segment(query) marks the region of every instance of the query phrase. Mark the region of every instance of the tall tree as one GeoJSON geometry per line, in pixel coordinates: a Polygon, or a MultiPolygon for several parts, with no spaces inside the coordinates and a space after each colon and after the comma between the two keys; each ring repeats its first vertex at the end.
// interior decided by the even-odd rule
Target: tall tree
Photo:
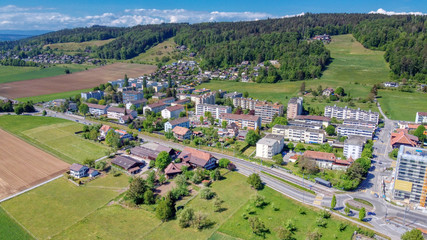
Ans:
{"type": "Polygon", "coordinates": [[[166,151],[163,151],[158,154],[158,155],[155,162],[157,168],[161,170],[165,169],[169,164],[172,160],[170,156],[166,151]]]}

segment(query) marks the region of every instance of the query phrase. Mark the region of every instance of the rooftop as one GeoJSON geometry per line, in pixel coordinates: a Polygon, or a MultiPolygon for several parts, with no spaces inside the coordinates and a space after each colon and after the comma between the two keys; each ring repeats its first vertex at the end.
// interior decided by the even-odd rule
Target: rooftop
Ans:
{"type": "Polygon", "coordinates": [[[181,117],[183,118],[179,118],[169,121],[169,122],[172,126],[177,125],[182,123],[190,121],[189,120],[189,119],[185,117],[181,117]]]}
{"type": "Polygon", "coordinates": [[[327,121],[327,122],[331,121],[331,119],[327,117],[322,116],[310,115],[298,115],[294,118],[300,120],[306,120],[323,121],[327,121]]]}
{"type": "Polygon", "coordinates": [[[178,105],[173,106],[169,107],[168,107],[165,109],[171,112],[184,109],[184,106],[178,104],[178,105]]]}
{"type": "Polygon", "coordinates": [[[347,139],[345,140],[344,144],[353,145],[357,145],[359,146],[364,145],[365,141],[366,143],[366,139],[365,137],[357,136],[352,136],[354,135],[351,136],[347,139]]]}
{"type": "Polygon", "coordinates": [[[89,108],[101,109],[105,109],[108,108],[108,105],[102,105],[89,103],[85,103],[87,104],[89,108]]]}
{"type": "Polygon", "coordinates": [[[261,118],[258,116],[252,115],[240,114],[224,113],[220,115],[220,118],[223,118],[237,120],[241,120],[239,119],[250,121],[257,121],[261,118]]]}
{"type": "Polygon", "coordinates": [[[179,135],[185,135],[189,130],[189,129],[184,127],[178,126],[177,126],[173,128],[172,132],[179,135]]]}
{"type": "Polygon", "coordinates": [[[277,141],[279,141],[283,139],[283,137],[282,135],[268,134],[263,138],[258,141],[257,144],[262,144],[270,146],[274,145],[277,141]]]}
{"type": "Polygon", "coordinates": [[[308,150],[304,152],[303,156],[309,158],[313,159],[317,159],[331,161],[336,161],[336,158],[334,154],[332,153],[321,152],[308,150]]]}
{"type": "Polygon", "coordinates": [[[126,109],[125,111],[125,108],[110,107],[109,109],[108,107],[108,112],[114,112],[121,113],[125,113],[126,109]]]}
{"type": "Polygon", "coordinates": [[[154,108],[160,107],[165,105],[165,103],[164,103],[160,101],[160,102],[155,103],[147,105],[149,106],[147,107],[154,108]]]}

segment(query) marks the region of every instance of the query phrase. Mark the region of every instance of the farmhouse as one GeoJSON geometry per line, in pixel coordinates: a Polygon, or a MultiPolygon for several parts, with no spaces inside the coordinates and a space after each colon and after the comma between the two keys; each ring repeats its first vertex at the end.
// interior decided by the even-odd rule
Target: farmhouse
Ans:
{"type": "Polygon", "coordinates": [[[114,159],[113,159],[111,163],[129,172],[130,173],[134,174],[138,172],[139,172],[139,168],[141,164],[140,162],[132,158],[124,156],[119,156],[114,159]]]}
{"type": "Polygon", "coordinates": [[[173,132],[173,136],[179,140],[181,140],[190,139],[192,132],[187,128],[179,126],[177,126],[171,131],[173,132]]]}
{"type": "Polygon", "coordinates": [[[190,164],[189,164],[186,162],[176,163],[172,162],[165,168],[164,172],[168,179],[170,179],[177,175],[182,173],[182,167],[186,166],[187,168],[191,167],[190,164]]]}
{"type": "Polygon", "coordinates": [[[317,166],[321,168],[323,168],[335,170],[344,170],[349,166],[352,164],[353,160],[354,159],[350,158],[346,160],[341,160],[337,159],[333,153],[320,152],[316,151],[311,151],[309,150],[304,152],[303,157],[306,159],[312,160],[316,162],[317,166]]]}
{"type": "Polygon", "coordinates": [[[107,114],[108,105],[102,105],[87,103],[87,104],[89,108],[89,113],[96,116],[107,114]]]}
{"type": "Polygon", "coordinates": [[[105,138],[107,135],[108,131],[112,130],[112,128],[110,126],[106,125],[102,125],[102,126],[99,131],[100,132],[100,136],[103,138],[105,138]]]}
{"type": "Polygon", "coordinates": [[[74,178],[93,177],[94,177],[100,174],[99,173],[97,170],[87,167],[87,166],[75,163],[73,163],[70,167],[70,175],[74,177],[74,178]]]}
{"type": "Polygon", "coordinates": [[[412,135],[408,133],[406,129],[398,129],[397,132],[391,133],[391,146],[394,148],[401,148],[399,147],[403,145],[403,146],[416,147],[418,143],[419,140],[418,137],[412,135]]]}
{"type": "Polygon", "coordinates": [[[208,169],[212,169],[216,167],[216,163],[217,159],[210,154],[202,151],[187,147],[184,148],[184,149],[178,157],[178,158],[182,160],[182,162],[185,162],[189,164],[193,167],[198,167],[208,169]]]}

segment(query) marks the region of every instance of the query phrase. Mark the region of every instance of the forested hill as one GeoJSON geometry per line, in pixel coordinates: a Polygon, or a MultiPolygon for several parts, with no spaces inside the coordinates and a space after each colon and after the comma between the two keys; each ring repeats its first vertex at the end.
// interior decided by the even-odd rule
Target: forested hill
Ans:
{"type": "Polygon", "coordinates": [[[307,40],[318,34],[327,34],[332,35],[352,33],[366,48],[386,50],[385,59],[389,62],[393,77],[413,77],[422,82],[426,81],[427,71],[427,40],[426,36],[427,16],[391,16],[376,14],[308,14],[298,17],[241,22],[223,22],[217,23],[145,25],[126,28],[105,27],[97,26],[86,28],[67,29],[17,41],[0,42],[0,49],[3,53],[8,51],[25,52],[24,56],[37,55],[44,51],[42,47],[46,44],[64,42],[80,42],[92,40],[102,40],[114,38],[110,43],[93,49],[91,54],[95,57],[103,59],[130,59],[145,51],[151,47],[171,37],[175,37],[176,43],[189,47],[191,51],[197,52],[202,61],[202,67],[212,69],[231,66],[244,61],[260,62],[266,60],[279,60],[281,67],[265,73],[265,81],[272,82],[283,80],[296,80],[319,77],[330,58],[329,53],[321,43],[307,40]]]}

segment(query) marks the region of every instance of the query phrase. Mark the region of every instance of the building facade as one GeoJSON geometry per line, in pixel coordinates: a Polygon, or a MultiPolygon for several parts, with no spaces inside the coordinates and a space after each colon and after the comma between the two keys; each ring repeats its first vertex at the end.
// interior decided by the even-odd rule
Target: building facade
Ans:
{"type": "Polygon", "coordinates": [[[161,113],[162,117],[166,119],[174,118],[178,118],[181,112],[183,112],[185,110],[183,106],[181,105],[176,105],[174,106],[168,107],[162,110],[161,113]]]}
{"type": "Polygon", "coordinates": [[[301,97],[297,98],[291,98],[288,103],[287,110],[287,118],[289,119],[293,119],[302,114],[303,108],[303,98],[301,97]]]}
{"type": "Polygon", "coordinates": [[[411,202],[419,204],[422,208],[426,206],[427,189],[427,150],[425,149],[405,146],[400,146],[398,154],[396,167],[395,180],[393,194],[394,198],[398,200],[403,200],[407,199],[411,202]]]}
{"type": "Polygon", "coordinates": [[[357,159],[361,157],[361,154],[363,150],[363,147],[366,141],[366,138],[358,136],[350,136],[349,138],[345,140],[344,144],[344,148],[343,152],[345,157],[348,158],[350,158],[357,159]]]}
{"type": "Polygon", "coordinates": [[[427,112],[418,112],[417,111],[416,116],[415,122],[421,124],[427,124],[427,112]]]}
{"type": "Polygon", "coordinates": [[[231,113],[231,108],[230,106],[226,106],[210,104],[199,104],[197,105],[196,106],[196,115],[199,116],[204,116],[205,112],[211,112],[213,118],[218,119],[219,119],[221,114],[226,113],[231,113]]]}
{"type": "Polygon", "coordinates": [[[326,106],[325,108],[324,115],[325,117],[334,118],[334,117],[339,120],[351,119],[354,120],[360,120],[374,122],[378,125],[379,118],[379,114],[378,112],[366,111],[358,109],[352,109],[347,107],[338,107],[335,105],[333,106],[326,106]]]}
{"type": "Polygon", "coordinates": [[[283,115],[283,109],[284,109],[283,105],[276,103],[270,103],[265,101],[263,102],[259,102],[255,104],[255,115],[261,117],[262,124],[263,123],[270,123],[275,115],[279,116],[283,115]]]}
{"type": "Polygon", "coordinates": [[[238,126],[239,130],[245,128],[249,130],[254,130],[261,127],[261,118],[258,116],[241,114],[237,114],[225,113],[220,115],[220,118],[221,122],[225,121],[229,124],[234,123],[238,126]]]}
{"type": "Polygon", "coordinates": [[[298,122],[302,122],[306,124],[321,125],[322,125],[325,127],[327,127],[330,123],[331,119],[327,117],[322,116],[310,115],[297,115],[293,120],[298,122]]]}
{"type": "Polygon", "coordinates": [[[167,105],[165,103],[161,102],[157,102],[157,103],[150,104],[144,107],[143,110],[144,115],[149,111],[156,113],[160,112],[164,109],[165,109],[167,105]]]}
{"type": "Polygon", "coordinates": [[[96,116],[107,114],[108,105],[102,105],[87,103],[87,104],[89,108],[89,113],[96,116]]]}
{"type": "Polygon", "coordinates": [[[104,92],[99,90],[97,91],[93,91],[89,92],[81,93],[81,98],[87,100],[91,98],[98,99],[96,100],[101,100],[104,96],[104,92]]]}
{"type": "Polygon", "coordinates": [[[374,130],[373,128],[365,127],[361,127],[345,125],[339,125],[336,129],[337,134],[340,136],[344,136],[348,137],[353,135],[356,136],[361,136],[370,139],[372,139],[373,134],[374,130]]]}
{"type": "Polygon", "coordinates": [[[169,132],[170,131],[177,126],[186,127],[184,128],[189,128],[190,126],[190,122],[188,118],[184,117],[182,118],[180,118],[166,122],[164,128],[165,132],[169,132]]]}
{"type": "Polygon", "coordinates": [[[326,138],[326,134],[325,134],[324,130],[319,129],[315,129],[304,127],[285,125],[275,125],[272,130],[272,133],[275,134],[283,136],[283,138],[287,139],[290,141],[298,142],[313,143],[318,143],[320,144],[324,142],[326,138]]]}
{"type": "Polygon", "coordinates": [[[145,97],[144,96],[143,92],[135,91],[124,91],[122,94],[123,98],[123,102],[125,103],[133,101],[141,100],[145,97]]]}
{"type": "Polygon", "coordinates": [[[234,97],[233,102],[234,107],[241,107],[243,109],[255,110],[255,106],[257,102],[258,104],[258,100],[256,100],[249,98],[235,98],[234,97]]]}
{"type": "Polygon", "coordinates": [[[369,121],[357,120],[347,119],[343,121],[343,124],[349,126],[362,127],[366,127],[375,129],[377,124],[376,122],[369,121]]]}
{"type": "Polygon", "coordinates": [[[284,146],[284,140],[283,136],[271,134],[268,134],[263,138],[258,141],[256,145],[256,155],[257,157],[266,158],[271,158],[282,151],[284,146]]]}

